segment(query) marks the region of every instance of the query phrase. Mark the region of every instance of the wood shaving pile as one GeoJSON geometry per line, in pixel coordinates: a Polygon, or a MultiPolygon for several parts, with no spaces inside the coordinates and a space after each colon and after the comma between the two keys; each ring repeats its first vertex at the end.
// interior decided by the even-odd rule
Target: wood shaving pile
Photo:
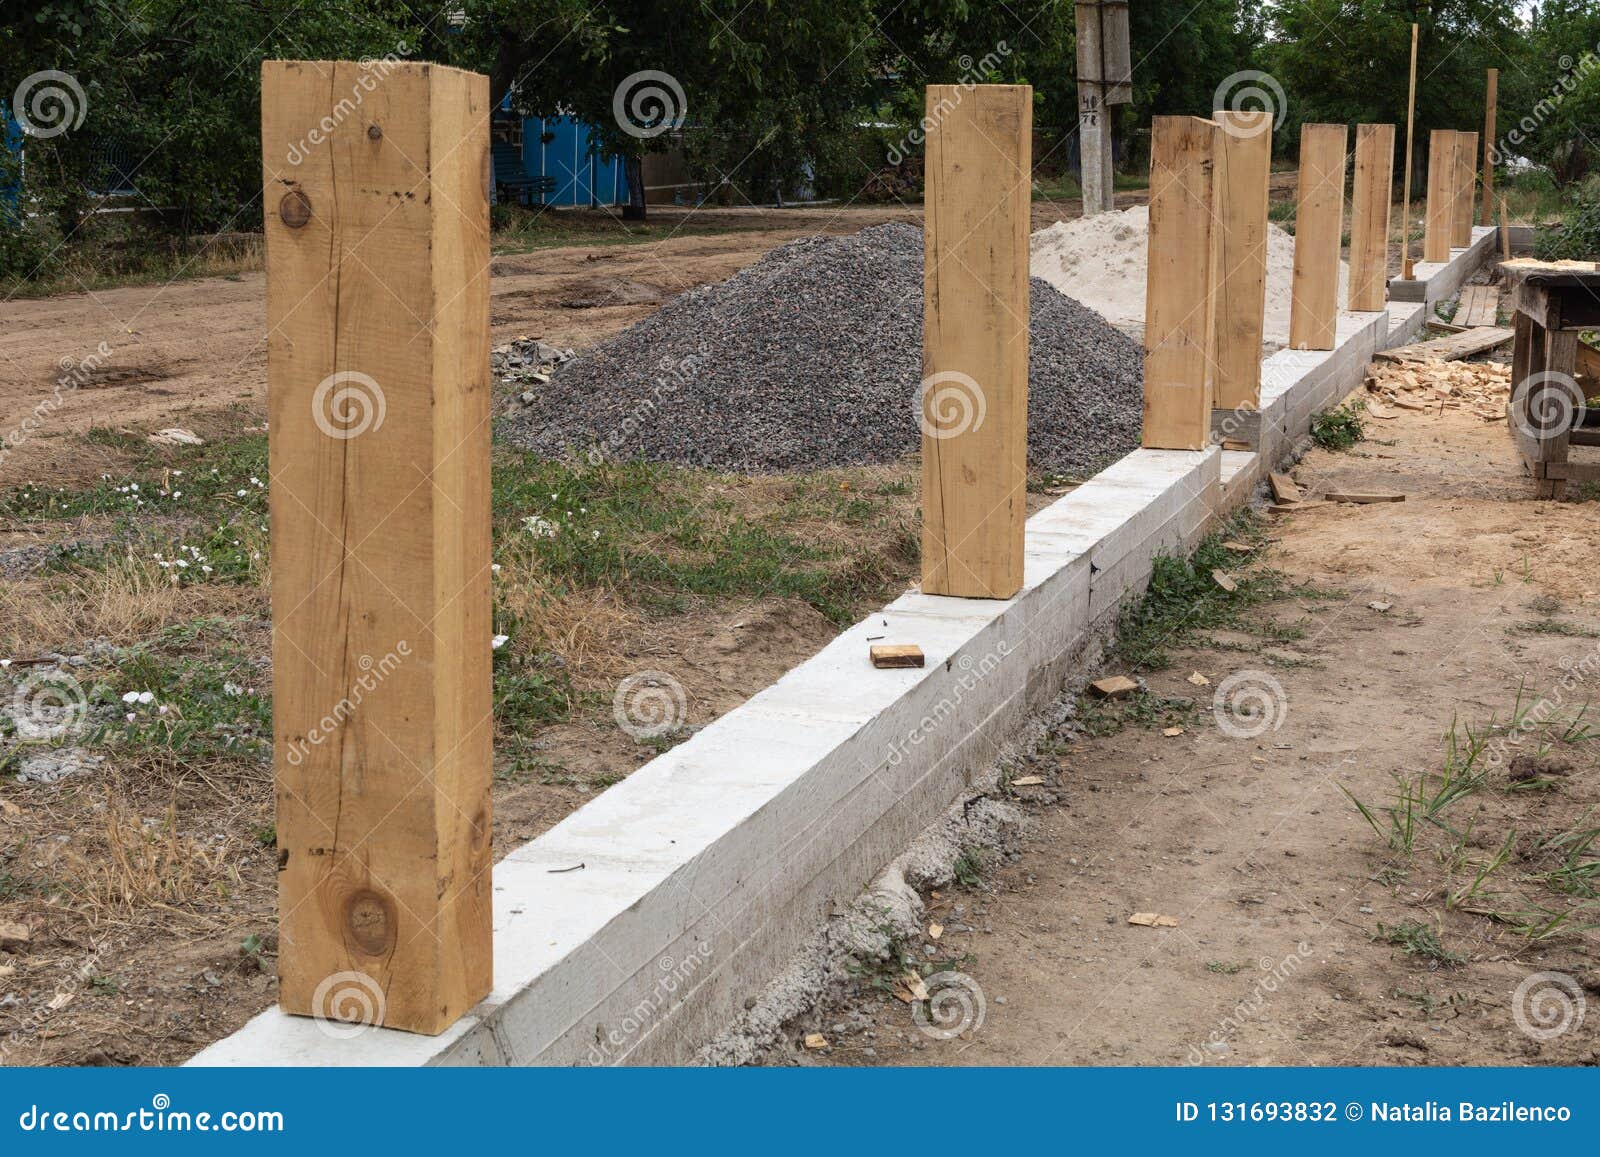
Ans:
{"type": "Polygon", "coordinates": [[[1365,383],[1369,396],[1366,415],[1380,420],[1397,418],[1403,410],[1441,412],[1445,409],[1467,410],[1487,422],[1505,421],[1505,405],[1510,395],[1510,367],[1502,364],[1430,360],[1410,363],[1371,363],[1365,383]]]}

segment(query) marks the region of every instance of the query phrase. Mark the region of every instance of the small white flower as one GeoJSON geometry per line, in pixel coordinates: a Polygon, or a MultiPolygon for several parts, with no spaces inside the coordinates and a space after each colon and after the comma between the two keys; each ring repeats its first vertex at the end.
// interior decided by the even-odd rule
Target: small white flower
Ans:
{"type": "Polygon", "coordinates": [[[165,715],[169,710],[166,705],[160,705],[158,708],[158,714],[165,715]]]}
{"type": "Polygon", "coordinates": [[[223,689],[225,693],[231,696],[239,696],[243,694],[243,688],[231,682],[225,682],[223,689]]]}
{"type": "Polygon", "coordinates": [[[125,720],[130,723],[135,721],[136,717],[135,714],[130,712],[125,715],[125,720]]]}
{"type": "Polygon", "coordinates": [[[176,500],[182,497],[182,490],[173,491],[172,498],[176,500]]]}
{"type": "Polygon", "coordinates": [[[240,497],[244,497],[246,494],[246,490],[240,489],[236,492],[236,496],[240,497]]]}
{"type": "Polygon", "coordinates": [[[213,568],[209,565],[205,565],[201,568],[204,573],[209,574],[213,572],[213,568]]]}
{"type": "Polygon", "coordinates": [[[154,696],[152,692],[146,691],[137,692],[137,702],[141,704],[148,705],[154,701],[154,696]]]}
{"type": "Polygon", "coordinates": [[[509,635],[499,634],[492,637],[492,649],[500,649],[505,643],[509,641],[509,635]]]}
{"type": "Polygon", "coordinates": [[[501,564],[492,564],[491,569],[492,573],[498,574],[501,570],[501,564]]]}
{"type": "Polygon", "coordinates": [[[122,702],[129,704],[135,703],[138,699],[139,693],[135,691],[126,692],[122,697],[122,702]]]}

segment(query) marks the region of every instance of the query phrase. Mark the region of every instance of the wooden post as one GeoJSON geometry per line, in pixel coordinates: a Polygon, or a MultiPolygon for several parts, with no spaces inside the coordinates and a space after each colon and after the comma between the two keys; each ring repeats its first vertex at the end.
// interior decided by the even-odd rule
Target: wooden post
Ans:
{"type": "Polygon", "coordinates": [[[1454,187],[1455,201],[1451,217],[1451,247],[1456,248],[1466,248],[1472,244],[1471,232],[1473,224],[1476,175],[1476,162],[1479,134],[1475,132],[1457,133],[1456,158],[1457,167],[1454,187]]]}
{"type": "Polygon", "coordinates": [[[266,61],[262,67],[262,138],[266,250],[276,823],[279,853],[280,1005],[290,1013],[439,1033],[488,993],[491,986],[490,796],[492,748],[489,490],[488,265],[489,90],[486,77],[426,63],[266,61]]]}
{"type": "Polygon", "coordinates": [[[1353,312],[1378,312],[1385,307],[1387,280],[1387,259],[1392,193],[1394,126],[1386,124],[1357,125],[1352,200],[1348,309],[1353,312]]]}
{"type": "Polygon", "coordinates": [[[1414,120],[1418,43],[1418,24],[1412,23],[1411,28],[1411,44],[1405,146],[1403,204],[1401,228],[1402,234],[1402,252],[1401,275],[1404,280],[1411,280],[1413,273],[1409,242],[1410,221],[1409,212],[1412,190],[1414,147],[1414,120]]]}
{"type": "Polygon", "coordinates": [[[1215,370],[1217,278],[1221,263],[1222,228],[1218,225],[1217,123],[1187,116],[1158,116],[1153,119],[1149,214],[1142,444],[1148,448],[1200,450],[1209,444],[1215,370]]]}
{"type": "Polygon", "coordinates": [[[1423,261],[1441,264],[1449,261],[1452,221],[1455,200],[1456,148],[1456,133],[1450,130],[1435,129],[1430,134],[1423,256],[1423,261]]]}
{"type": "Polygon", "coordinates": [[[1489,225],[1493,224],[1493,208],[1496,156],[1497,152],[1496,133],[1498,68],[1489,68],[1487,72],[1485,125],[1483,139],[1483,193],[1480,225],[1489,225]]]}
{"type": "Polygon", "coordinates": [[[923,454],[922,588],[925,593],[990,598],[1009,598],[1022,586],[1026,483],[1032,87],[936,85],[925,90],[928,132],[926,147],[924,378],[919,398],[923,454]]]}
{"type": "Polygon", "coordinates": [[[1339,261],[1341,248],[1348,131],[1345,125],[1308,123],[1302,126],[1294,253],[1289,346],[1295,349],[1332,350],[1336,343],[1339,261]]]}
{"type": "Polygon", "coordinates": [[[1258,409],[1264,321],[1267,234],[1273,117],[1269,110],[1221,110],[1213,114],[1217,124],[1219,207],[1222,231],[1220,268],[1217,277],[1216,337],[1214,407],[1225,410],[1258,409]]]}

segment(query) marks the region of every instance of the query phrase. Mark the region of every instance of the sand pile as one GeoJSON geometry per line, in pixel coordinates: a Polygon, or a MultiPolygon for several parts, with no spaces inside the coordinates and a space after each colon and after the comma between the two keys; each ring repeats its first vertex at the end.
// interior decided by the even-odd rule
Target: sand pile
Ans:
{"type": "MultiPolygon", "coordinates": [[[[1057,223],[1033,234],[1031,245],[1031,273],[1069,296],[1086,303],[1123,331],[1142,336],[1146,293],[1148,206],[1138,207],[1057,223]]],[[[1269,222],[1264,347],[1268,351],[1288,344],[1294,236],[1269,222]]],[[[1338,299],[1342,305],[1346,298],[1348,267],[1341,261],[1338,299]]]]}

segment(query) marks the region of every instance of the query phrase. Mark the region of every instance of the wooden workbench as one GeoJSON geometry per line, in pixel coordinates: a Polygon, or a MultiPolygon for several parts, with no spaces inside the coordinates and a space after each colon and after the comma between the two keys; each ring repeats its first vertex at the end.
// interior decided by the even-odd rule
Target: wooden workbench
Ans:
{"type": "Polygon", "coordinates": [[[1528,258],[1501,262],[1499,269],[1513,289],[1513,320],[1514,336],[1511,397],[1507,405],[1508,427],[1541,498],[1562,498],[1568,481],[1600,481],[1600,463],[1569,462],[1571,445],[1600,446],[1600,426],[1585,425],[1585,390],[1579,385],[1580,330],[1600,328],[1600,270],[1594,262],[1540,262],[1528,258]]]}

